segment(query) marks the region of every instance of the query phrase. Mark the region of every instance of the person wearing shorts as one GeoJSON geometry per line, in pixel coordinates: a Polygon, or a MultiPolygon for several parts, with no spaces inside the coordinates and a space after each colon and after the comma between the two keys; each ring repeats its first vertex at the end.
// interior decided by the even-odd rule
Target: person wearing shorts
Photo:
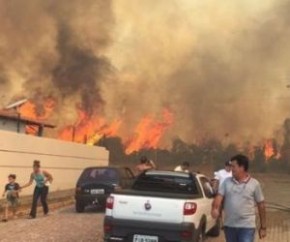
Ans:
{"type": "Polygon", "coordinates": [[[17,210],[19,203],[19,194],[20,188],[19,184],[15,182],[16,178],[16,175],[14,174],[10,174],[8,177],[8,182],[6,185],[2,196],[5,197],[6,195],[6,201],[5,208],[4,217],[2,221],[5,222],[9,221],[8,220],[9,207],[10,208],[12,208],[13,218],[15,218],[17,210]]]}

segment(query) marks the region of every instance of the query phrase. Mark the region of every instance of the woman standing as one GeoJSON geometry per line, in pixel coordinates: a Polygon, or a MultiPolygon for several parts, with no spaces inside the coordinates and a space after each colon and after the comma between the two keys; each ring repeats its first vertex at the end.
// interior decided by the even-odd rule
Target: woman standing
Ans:
{"type": "Polygon", "coordinates": [[[35,160],[33,164],[33,171],[31,174],[30,179],[28,183],[21,187],[22,189],[28,187],[32,185],[32,184],[34,180],[36,184],[33,195],[33,200],[30,214],[29,218],[33,219],[36,217],[37,209],[37,203],[39,198],[40,198],[43,209],[44,215],[48,214],[49,210],[47,202],[47,197],[49,189],[49,186],[53,179],[52,175],[47,172],[43,170],[41,170],[40,161],[36,160],[35,160]]]}

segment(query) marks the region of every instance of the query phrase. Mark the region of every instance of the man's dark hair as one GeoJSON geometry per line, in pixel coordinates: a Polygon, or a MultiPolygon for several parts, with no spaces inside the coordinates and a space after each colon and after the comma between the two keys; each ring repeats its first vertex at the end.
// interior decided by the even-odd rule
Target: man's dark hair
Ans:
{"type": "Polygon", "coordinates": [[[245,171],[248,171],[249,167],[249,161],[248,157],[244,155],[239,154],[231,158],[231,162],[234,161],[236,161],[239,167],[243,167],[245,171]]]}
{"type": "Polygon", "coordinates": [[[146,164],[144,163],[148,162],[148,158],[145,156],[141,156],[140,161],[141,164],[146,164]]]}
{"type": "Polygon", "coordinates": [[[182,166],[186,167],[190,167],[190,166],[189,162],[186,161],[182,163],[182,166]]]}
{"type": "Polygon", "coordinates": [[[11,174],[7,177],[10,178],[11,178],[15,180],[16,179],[16,175],[15,174],[11,174]]]}

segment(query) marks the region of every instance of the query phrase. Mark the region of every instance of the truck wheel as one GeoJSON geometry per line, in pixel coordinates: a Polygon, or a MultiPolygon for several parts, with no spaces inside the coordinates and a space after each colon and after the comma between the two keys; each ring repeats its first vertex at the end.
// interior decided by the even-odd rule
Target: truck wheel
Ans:
{"type": "Polygon", "coordinates": [[[205,241],[205,237],[204,226],[202,226],[198,231],[198,232],[195,242],[204,242],[205,241]]]}
{"type": "Polygon", "coordinates": [[[209,236],[218,237],[220,235],[221,225],[221,219],[217,219],[216,222],[215,226],[211,229],[208,233],[209,236]]]}
{"type": "Polygon", "coordinates": [[[76,201],[75,207],[76,211],[76,212],[81,213],[83,213],[85,209],[85,205],[81,202],[80,201],[76,201]]]}

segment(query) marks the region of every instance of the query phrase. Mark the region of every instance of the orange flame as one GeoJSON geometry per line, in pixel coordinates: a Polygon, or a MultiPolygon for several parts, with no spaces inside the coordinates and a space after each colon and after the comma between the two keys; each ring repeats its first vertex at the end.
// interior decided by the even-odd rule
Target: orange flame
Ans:
{"type": "MultiPolygon", "coordinates": [[[[77,121],[73,124],[67,125],[59,130],[57,137],[63,140],[81,143],[85,143],[89,145],[93,145],[99,141],[103,137],[110,137],[117,136],[122,123],[122,119],[118,119],[109,124],[105,119],[96,114],[90,115],[80,108],[77,108],[78,116],[77,121]]],[[[124,146],[127,154],[143,149],[158,148],[160,142],[166,131],[173,123],[173,114],[168,109],[164,109],[162,115],[162,120],[157,120],[152,115],[148,115],[142,119],[136,126],[134,136],[128,139],[124,146]]],[[[18,109],[22,117],[24,117],[41,121],[45,121],[51,117],[56,107],[56,101],[51,98],[45,98],[42,107],[30,100],[18,109]]],[[[37,127],[31,125],[26,127],[26,132],[29,134],[37,134],[37,127]]]]}
{"type": "Polygon", "coordinates": [[[157,148],[159,143],[165,132],[172,124],[173,122],[173,115],[169,110],[165,109],[163,112],[163,120],[161,121],[155,121],[153,117],[149,116],[143,118],[137,126],[135,130],[135,135],[136,136],[131,139],[129,139],[126,145],[126,151],[125,149],[126,154],[129,154],[133,152],[138,150],[143,149],[157,148]]]}
{"type": "MultiPolygon", "coordinates": [[[[47,97],[49,98],[45,98],[43,104],[40,106],[37,105],[30,100],[22,105],[19,109],[18,111],[22,117],[33,119],[39,121],[44,121],[48,119],[52,114],[55,108],[56,103],[54,99],[47,97]],[[37,109],[41,109],[41,112],[38,112],[37,109]]],[[[29,134],[35,135],[37,132],[37,127],[33,125],[27,125],[26,128],[26,133],[29,134]]]]}
{"type": "Polygon", "coordinates": [[[33,119],[41,121],[41,120],[45,120],[49,118],[54,110],[56,102],[51,98],[46,98],[43,103],[41,107],[40,106],[41,112],[37,112],[37,105],[31,101],[29,101],[25,103],[19,109],[19,113],[24,117],[33,119]]]}
{"type": "Polygon", "coordinates": [[[77,122],[73,125],[69,125],[62,129],[59,133],[59,138],[63,140],[72,141],[80,143],[86,143],[93,146],[96,142],[104,136],[115,136],[117,133],[121,124],[121,120],[115,120],[112,124],[108,125],[104,118],[97,117],[96,115],[90,116],[84,110],[78,109],[79,116],[77,122]]]}
{"type": "Polygon", "coordinates": [[[264,153],[266,160],[268,160],[275,155],[275,153],[272,140],[266,140],[264,147],[264,153]]]}

